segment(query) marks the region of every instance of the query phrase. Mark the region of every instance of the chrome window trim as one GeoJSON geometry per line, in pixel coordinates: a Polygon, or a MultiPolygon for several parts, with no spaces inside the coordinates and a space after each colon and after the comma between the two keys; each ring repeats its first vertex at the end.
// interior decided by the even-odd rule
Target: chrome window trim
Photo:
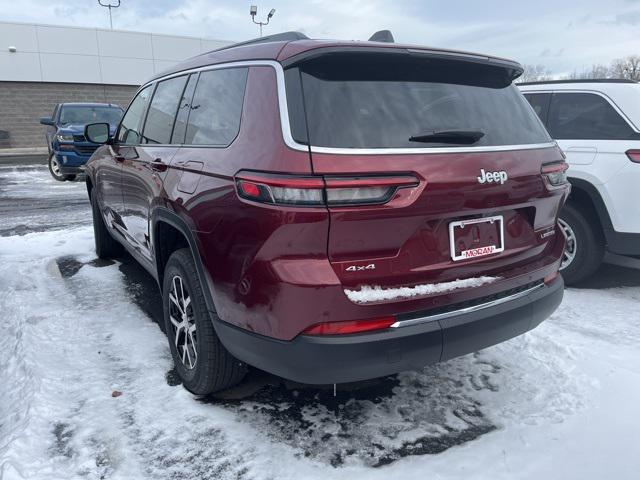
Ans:
{"type": "Polygon", "coordinates": [[[519,299],[533,292],[545,287],[544,283],[540,284],[518,293],[492,301],[444,313],[426,316],[413,319],[397,321],[390,326],[390,328],[398,328],[417,325],[471,313],[479,311],[519,299]]]}
{"type": "MultiPolygon", "coordinates": [[[[249,61],[237,61],[199,67],[169,74],[152,80],[146,83],[139,88],[138,92],[147,86],[173,77],[206,71],[230,68],[235,68],[261,66],[269,66],[275,69],[276,75],[278,100],[278,104],[280,116],[281,129],[285,143],[289,147],[295,150],[309,152],[309,147],[295,141],[291,133],[286,97],[284,70],[282,66],[279,62],[271,60],[251,60],[249,61]]],[[[190,148],[194,146],[189,144],[175,144],[165,145],[155,144],[152,146],[187,146],[190,148]]],[[[199,147],[210,147],[212,146],[202,145],[199,147]]]]}
{"type": "MultiPolygon", "coordinates": [[[[553,141],[536,144],[464,147],[406,148],[345,148],[310,146],[299,143],[293,138],[288,111],[284,74],[284,70],[281,63],[273,60],[251,60],[247,61],[237,61],[199,67],[169,74],[152,80],[142,85],[136,94],[144,88],[149,85],[178,76],[205,71],[229,68],[263,66],[273,67],[276,73],[278,101],[281,129],[285,144],[291,149],[305,152],[329,154],[362,155],[422,154],[486,152],[492,152],[535,149],[550,148],[557,147],[557,143],[553,141]]],[[[178,144],[164,145],[156,144],[153,146],[179,146],[187,144],[178,144]]]]}
{"type": "Polygon", "coordinates": [[[471,147],[446,147],[424,148],[345,148],[323,147],[311,146],[310,148],[312,153],[338,154],[368,155],[420,154],[457,153],[484,152],[491,152],[534,149],[551,148],[558,146],[556,141],[537,144],[487,146],[471,147]]]}

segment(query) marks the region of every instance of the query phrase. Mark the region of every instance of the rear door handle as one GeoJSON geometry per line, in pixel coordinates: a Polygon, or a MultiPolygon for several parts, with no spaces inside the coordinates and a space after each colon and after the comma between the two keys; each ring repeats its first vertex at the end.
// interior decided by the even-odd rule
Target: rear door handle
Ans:
{"type": "Polygon", "coordinates": [[[164,172],[167,170],[168,166],[163,162],[161,158],[155,158],[150,164],[150,166],[153,171],[160,172],[164,172]]]}

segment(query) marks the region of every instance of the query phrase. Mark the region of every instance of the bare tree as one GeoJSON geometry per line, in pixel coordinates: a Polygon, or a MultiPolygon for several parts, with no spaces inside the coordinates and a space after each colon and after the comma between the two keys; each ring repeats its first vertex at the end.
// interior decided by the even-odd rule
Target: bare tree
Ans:
{"type": "Polygon", "coordinates": [[[568,78],[573,80],[578,79],[603,79],[610,78],[611,74],[611,70],[608,66],[600,64],[594,64],[589,68],[579,71],[574,70],[574,73],[569,74],[568,78]]]}
{"type": "MultiPolygon", "coordinates": [[[[630,55],[625,57],[613,60],[609,65],[601,64],[594,64],[589,67],[582,70],[575,70],[564,78],[569,80],[590,79],[627,79],[636,81],[640,81],[640,55],[630,55]]],[[[518,79],[518,83],[552,80],[551,71],[542,64],[532,65],[525,64],[522,76],[518,79]]]]}
{"type": "Polygon", "coordinates": [[[631,55],[626,57],[614,60],[611,65],[611,73],[613,78],[630,79],[628,80],[640,81],[640,55],[631,55]]]}
{"type": "Polygon", "coordinates": [[[517,83],[520,83],[551,80],[552,77],[549,69],[543,65],[540,64],[536,65],[531,65],[523,64],[524,72],[519,78],[517,83]]]}

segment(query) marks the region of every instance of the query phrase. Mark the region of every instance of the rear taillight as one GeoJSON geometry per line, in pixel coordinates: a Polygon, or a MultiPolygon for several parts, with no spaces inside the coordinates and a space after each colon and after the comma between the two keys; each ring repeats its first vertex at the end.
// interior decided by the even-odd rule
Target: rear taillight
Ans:
{"type": "Polygon", "coordinates": [[[567,174],[567,170],[569,166],[566,162],[563,161],[559,162],[555,162],[542,165],[541,172],[542,175],[545,179],[548,187],[553,188],[562,186],[568,183],[567,174]]]}
{"type": "Polygon", "coordinates": [[[636,163],[640,163],[640,150],[635,149],[631,149],[626,151],[626,154],[631,161],[636,163]]]}
{"type": "Polygon", "coordinates": [[[323,189],[324,183],[321,178],[311,177],[285,177],[263,174],[248,174],[236,177],[236,185],[239,196],[246,199],[269,204],[278,204],[308,206],[324,205],[323,189]]]}
{"type": "Polygon", "coordinates": [[[378,205],[386,203],[391,200],[398,189],[417,186],[419,182],[417,178],[411,175],[367,176],[363,177],[301,176],[257,173],[251,172],[240,172],[236,177],[237,192],[240,197],[257,202],[276,205],[320,206],[378,205]]]}
{"type": "Polygon", "coordinates": [[[396,321],[395,316],[388,316],[379,318],[363,320],[331,322],[321,323],[312,326],[303,331],[303,335],[339,335],[360,333],[386,329],[391,327],[396,321]]]}

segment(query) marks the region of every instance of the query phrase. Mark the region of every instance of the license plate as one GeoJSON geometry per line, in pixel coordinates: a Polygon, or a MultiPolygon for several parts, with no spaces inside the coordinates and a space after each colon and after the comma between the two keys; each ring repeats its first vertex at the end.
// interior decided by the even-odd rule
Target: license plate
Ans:
{"type": "Polygon", "coordinates": [[[486,217],[453,222],[449,224],[449,230],[451,257],[453,261],[457,261],[475,258],[498,253],[504,251],[504,223],[503,216],[498,216],[486,217]]]}

